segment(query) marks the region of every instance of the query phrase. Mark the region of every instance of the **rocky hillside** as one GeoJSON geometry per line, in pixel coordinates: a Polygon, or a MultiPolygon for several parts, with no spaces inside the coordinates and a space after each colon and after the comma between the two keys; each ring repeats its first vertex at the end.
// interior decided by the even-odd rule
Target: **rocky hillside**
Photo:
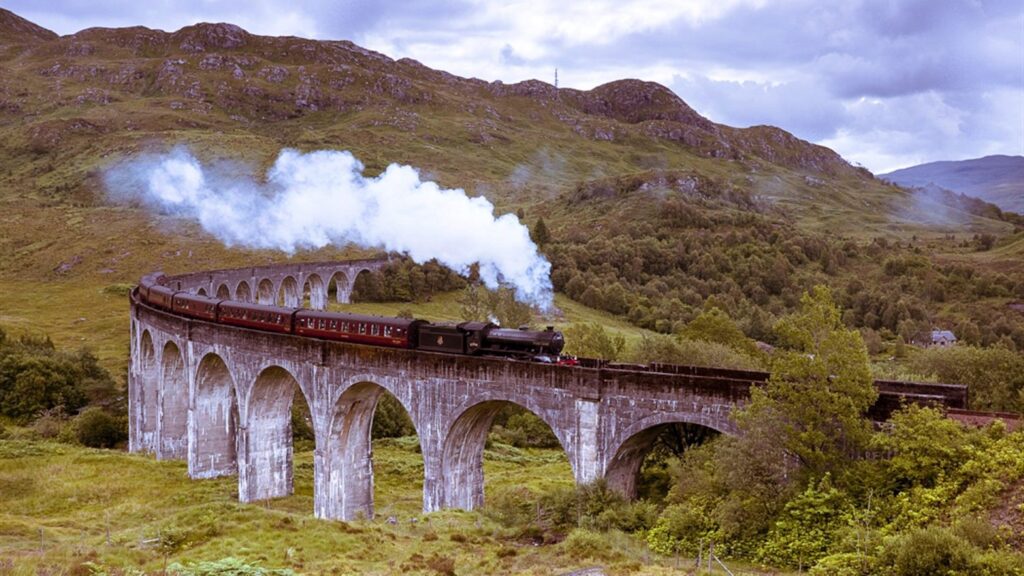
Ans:
{"type": "Polygon", "coordinates": [[[91,28],[62,38],[7,11],[0,10],[0,107],[3,129],[27,140],[34,154],[51,152],[83,139],[93,141],[124,132],[212,128],[265,135],[291,133],[347,118],[349,129],[398,129],[423,142],[451,146],[450,139],[485,145],[499,144],[535,130],[583,140],[673,146],[700,157],[739,161],[752,168],[764,162],[826,175],[856,175],[856,171],[833,151],[804,142],[775,127],[736,129],[710,123],[664,86],[636,80],[615,81],[588,91],[561,89],[534,80],[511,85],[457,77],[408,59],[395,60],[344,41],[321,41],[255,36],[231,24],[199,24],[171,33],[139,27],[120,29],[91,28]],[[454,120],[442,130],[434,124],[440,114],[454,120]]]}
{"type": "Polygon", "coordinates": [[[923,187],[932,185],[978,198],[997,205],[1004,209],[1024,214],[1024,156],[993,155],[971,160],[932,162],[894,171],[880,176],[887,180],[905,186],[923,187]]]}

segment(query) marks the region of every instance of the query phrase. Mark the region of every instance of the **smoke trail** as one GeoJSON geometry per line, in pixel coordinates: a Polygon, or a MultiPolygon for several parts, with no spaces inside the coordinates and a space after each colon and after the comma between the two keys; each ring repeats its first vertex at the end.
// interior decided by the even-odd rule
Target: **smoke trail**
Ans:
{"type": "Polygon", "coordinates": [[[116,200],[137,200],[161,212],[197,220],[204,229],[228,245],[278,249],[290,254],[301,248],[318,248],[331,244],[350,243],[404,253],[419,263],[434,259],[464,274],[472,264],[479,263],[480,277],[489,288],[496,288],[502,281],[515,287],[517,298],[547,311],[553,305],[549,262],[539,254],[525,226],[510,214],[494,218],[494,206],[484,197],[469,198],[462,189],[442,189],[434,182],[423,182],[413,167],[393,164],[375,179],[363,176],[363,165],[348,151],[321,151],[304,153],[289,149],[282,150],[263,183],[246,176],[228,175],[223,168],[204,166],[183,147],[166,154],[143,156],[112,167],[104,176],[109,194],[116,200]]]}

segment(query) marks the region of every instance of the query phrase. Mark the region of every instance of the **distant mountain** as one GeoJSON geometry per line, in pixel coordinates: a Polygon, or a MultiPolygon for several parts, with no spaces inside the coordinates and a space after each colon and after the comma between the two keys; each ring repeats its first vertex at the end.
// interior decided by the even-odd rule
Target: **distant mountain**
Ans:
{"type": "Polygon", "coordinates": [[[981,158],[961,161],[942,161],[923,164],[880,175],[883,179],[905,186],[922,187],[931,184],[953,191],[982,199],[997,205],[1004,209],[1024,214],[1024,156],[993,155],[981,158]]]}

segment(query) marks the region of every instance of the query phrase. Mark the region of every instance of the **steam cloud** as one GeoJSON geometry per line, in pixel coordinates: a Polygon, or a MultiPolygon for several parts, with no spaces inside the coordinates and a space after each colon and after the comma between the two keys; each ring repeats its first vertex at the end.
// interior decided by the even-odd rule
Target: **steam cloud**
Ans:
{"type": "Polygon", "coordinates": [[[115,200],[136,200],[161,212],[197,220],[204,229],[228,245],[278,249],[290,254],[299,249],[349,243],[404,253],[420,264],[433,258],[462,274],[479,262],[480,277],[490,289],[506,282],[514,287],[518,299],[548,311],[553,303],[549,262],[539,254],[525,226],[512,214],[494,218],[494,206],[484,197],[469,198],[462,189],[443,189],[433,182],[420,180],[419,173],[412,167],[393,164],[375,179],[362,175],[364,165],[348,151],[320,151],[305,153],[289,149],[282,150],[263,183],[246,176],[230,175],[226,167],[204,166],[187,150],[178,147],[167,154],[147,155],[114,166],[104,174],[108,191],[115,200]]]}

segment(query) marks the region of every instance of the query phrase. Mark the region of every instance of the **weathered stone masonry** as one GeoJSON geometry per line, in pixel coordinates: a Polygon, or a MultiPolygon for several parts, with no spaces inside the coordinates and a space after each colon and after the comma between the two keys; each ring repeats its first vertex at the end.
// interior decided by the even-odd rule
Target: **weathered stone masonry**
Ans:
{"type": "MultiPolygon", "coordinates": [[[[188,319],[131,301],[131,362],[129,378],[130,450],[152,452],[160,459],[186,459],[192,479],[238,474],[239,499],[246,502],[288,495],[293,490],[290,406],[297,385],[309,406],[316,438],[314,458],[314,513],[319,518],[346,519],[373,515],[373,479],[370,436],[374,409],[383,390],[393,394],[407,411],[418,433],[424,462],[423,511],[479,507],[483,501],[482,455],[487,433],[498,410],[508,401],[532,411],[549,425],[566,452],[577,483],[606,478],[613,488],[632,496],[637,472],[659,425],[680,422],[695,423],[726,433],[736,432],[728,414],[747,399],[751,381],[650,372],[558,366],[483,357],[459,356],[346,344],[257,331],[188,319]]],[[[341,264],[330,264],[320,271],[253,269],[207,273],[171,278],[172,286],[190,291],[227,289],[237,293],[241,283],[266,281],[282,290],[290,277],[300,286],[314,276],[334,274],[341,264]]],[[[346,273],[347,283],[337,291],[347,299],[355,274],[346,273]]],[[[355,270],[368,269],[367,263],[356,263],[355,270]]],[[[326,303],[326,287],[317,298],[326,303]]]]}

